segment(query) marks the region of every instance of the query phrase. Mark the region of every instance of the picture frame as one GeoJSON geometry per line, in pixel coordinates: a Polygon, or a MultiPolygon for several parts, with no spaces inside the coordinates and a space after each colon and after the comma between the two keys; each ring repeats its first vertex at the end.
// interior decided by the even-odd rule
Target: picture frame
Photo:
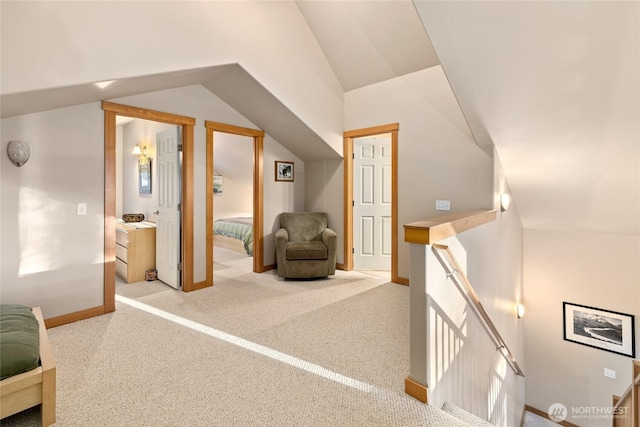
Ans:
{"type": "Polygon", "coordinates": [[[294,182],[294,162],[280,161],[275,161],[275,181],[281,181],[294,182]]]}
{"type": "Polygon", "coordinates": [[[139,194],[148,195],[152,193],[152,178],[151,159],[145,157],[138,160],[139,194]]]}
{"type": "Polygon", "coordinates": [[[633,315],[571,303],[563,301],[563,318],[564,340],[633,358],[635,358],[635,319],[633,315]]]}
{"type": "Polygon", "coordinates": [[[221,175],[214,175],[213,178],[213,192],[215,195],[219,195],[223,194],[223,176],[221,175]]]}

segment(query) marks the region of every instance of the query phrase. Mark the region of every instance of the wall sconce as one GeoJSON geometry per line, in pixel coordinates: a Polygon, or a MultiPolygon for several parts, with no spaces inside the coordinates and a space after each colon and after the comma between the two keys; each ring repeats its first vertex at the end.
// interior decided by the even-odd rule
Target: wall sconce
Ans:
{"type": "Polygon", "coordinates": [[[518,319],[524,318],[523,317],[525,313],[525,308],[523,304],[517,304],[516,307],[516,312],[518,319]]]}
{"type": "Polygon", "coordinates": [[[28,142],[22,141],[10,141],[7,147],[7,153],[9,158],[14,164],[19,167],[23,166],[30,158],[31,152],[30,147],[28,142]]]}
{"type": "Polygon", "coordinates": [[[143,155],[146,159],[147,155],[147,147],[146,145],[141,149],[139,145],[135,145],[133,150],[132,153],[132,154],[137,155],[143,155]]]}
{"type": "Polygon", "coordinates": [[[507,211],[507,210],[509,207],[511,199],[509,194],[505,193],[501,195],[500,202],[501,211],[503,212],[507,211]]]}

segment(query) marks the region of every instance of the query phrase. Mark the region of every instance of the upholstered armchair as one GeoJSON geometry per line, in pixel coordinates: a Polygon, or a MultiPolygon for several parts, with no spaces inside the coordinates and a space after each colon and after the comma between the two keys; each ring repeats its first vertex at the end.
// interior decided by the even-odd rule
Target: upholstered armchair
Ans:
{"type": "Polygon", "coordinates": [[[336,233],[328,227],[327,214],[323,212],[304,212],[300,213],[280,213],[280,228],[276,233],[276,251],[278,276],[286,278],[311,278],[324,277],[335,274],[337,239],[336,233]]]}

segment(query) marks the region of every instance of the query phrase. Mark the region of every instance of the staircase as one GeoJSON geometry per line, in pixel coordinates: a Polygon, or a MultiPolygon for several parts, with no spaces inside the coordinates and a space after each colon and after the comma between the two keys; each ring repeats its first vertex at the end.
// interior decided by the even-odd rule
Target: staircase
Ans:
{"type": "Polygon", "coordinates": [[[488,422],[449,402],[445,402],[442,407],[442,411],[452,417],[451,423],[444,424],[443,422],[442,426],[460,426],[483,427],[495,427],[488,422]]]}
{"type": "Polygon", "coordinates": [[[636,427],[639,425],[640,415],[640,361],[632,361],[632,383],[621,397],[613,395],[613,427],[636,427]]]}

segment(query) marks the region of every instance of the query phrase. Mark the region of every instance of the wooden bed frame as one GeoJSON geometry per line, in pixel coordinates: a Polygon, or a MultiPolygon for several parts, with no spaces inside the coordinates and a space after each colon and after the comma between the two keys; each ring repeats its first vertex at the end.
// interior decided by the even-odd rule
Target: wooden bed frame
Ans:
{"type": "Polygon", "coordinates": [[[42,426],[50,426],[56,422],[56,368],[54,359],[40,307],[32,308],[32,310],[39,323],[40,347],[40,366],[30,371],[10,377],[0,381],[0,420],[42,403],[42,426]]]}
{"type": "Polygon", "coordinates": [[[226,249],[243,254],[248,256],[243,244],[241,240],[226,236],[222,235],[214,235],[214,245],[226,249]]]}

